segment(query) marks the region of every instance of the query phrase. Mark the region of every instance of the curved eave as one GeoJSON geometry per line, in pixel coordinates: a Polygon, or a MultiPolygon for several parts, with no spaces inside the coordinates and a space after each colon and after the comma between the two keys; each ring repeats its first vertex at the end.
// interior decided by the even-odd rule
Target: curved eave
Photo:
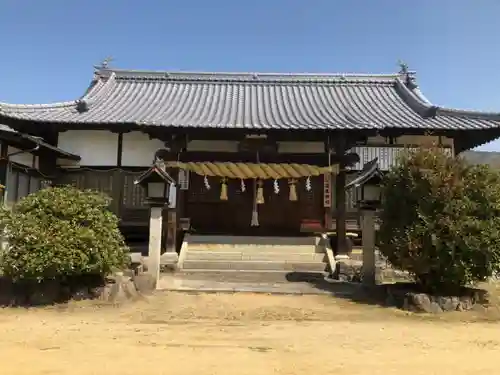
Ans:
{"type": "Polygon", "coordinates": [[[75,100],[50,103],[34,104],[15,104],[0,102],[0,116],[7,118],[30,121],[37,120],[37,116],[44,113],[55,112],[68,111],[72,113],[79,113],[79,106],[82,102],[89,104],[105,97],[110,94],[114,80],[114,75],[112,75],[107,79],[105,80],[94,77],[83,96],[75,100]]]}
{"type": "Polygon", "coordinates": [[[367,163],[363,166],[363,170],[359,172],[359,173],[350,183],[345,186],[345,189],[348,190],[352,188],[357,188],[363,185],[369,181],[374,178],[382,178],[383,175],[379,168],[378,158],[374,158],[374,159],[367,163]]]}
{"type": "MultiPolygon", "coordinates": [[[[185,128],[190,130],[215,129],[281,131],[383,130],[396,129],[406,131],[469,132],[484,132],[480,142],[495,139],[500,128],[500,114],[457,110],[435,106],[426,99],[417,87],[400,75],[319,74],[237,73],[208,73],[158,72],[99,69],[86,93],[79,100],[50,104],[26,105],[15,105],[0,103],[0,120],[16,128],[16,123],[27,122],[50,124],[62,124],[67,127],[82,128],[108,127],[113,128],[126,127],[131,128],[152,127],[185,128]]],[[[470,143],[464,142],[465,147],[475,147],[470,143]]]]}
{"type": "Polygon", "coordinates": [[[20,133],[4,125],[0,125],[0,138],[18,146],[24,150],[32,149],[33,153],[37,154],[39,150],[33,150],[36,148],[47,150],[60,159],[64,159],[74,161],[80,161],[81,157],[78,155],[70,153],[50,144],[46,143],[43,139],[31,135],[20,133]]]}

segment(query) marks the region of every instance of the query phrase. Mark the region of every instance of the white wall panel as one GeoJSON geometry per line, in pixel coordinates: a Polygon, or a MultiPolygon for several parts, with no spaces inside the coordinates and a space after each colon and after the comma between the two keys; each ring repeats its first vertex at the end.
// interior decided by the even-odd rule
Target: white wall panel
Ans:
{"type": "Polygon", "coordinates": [[[150,139],[148,135],[140,132],[132,132],[128,133],[124,133],[123,136],[122,161],[122,166],[127,167],[148,167],[152,165],[155,152],[160,149],[164,148],[164,143],[157,139],[150,139]]]}
{"type": "MultiPolygon", "coordinates": [[[[24,152],[16,155],[9,156],[10,161],[30,167],[38,168],[38,157],[30,153],[28,153],[24,152]]],[[[8,146],[8,148],[7,152],[9,155],[14,153],[16,152],[20,152],[21,150],[11,146],[8,146]]]]}
{"type": "Polygon", "coordinates": [[[65,151],[81,156],[80,166],[116,166],[117,161],[118,143],[118,134],[107,131],[93,130],[71,130],[59,133],[58,142],[58,147],[65,151]]]}
{"type": "Polygon", "coordinates": [[[197,151],[201,152],[205,151],[220,152],[237,152],[238,148],[238,141],[216,140],[193,140],[188,142],[187,149],[189,151],[197,151]]]}
{"type": "Polygon", "coordinates": [[[278,149],[279,153],[294,153],[298,154],[303,153],[325,153],[324,144],[323,142],[278,142],[278,149]]]}

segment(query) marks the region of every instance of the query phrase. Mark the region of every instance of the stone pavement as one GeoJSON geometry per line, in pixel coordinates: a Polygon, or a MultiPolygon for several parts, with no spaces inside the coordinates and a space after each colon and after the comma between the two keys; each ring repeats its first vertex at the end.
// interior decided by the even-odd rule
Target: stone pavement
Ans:
{"type": "Polygon", "coordinates": [[[360,289],[361,285],[353,283],[346,283],[330,279],[321,274],[292,272],[288,273],[282,272],[229,272],[191,272],[163,273],[158,283],[157,290],[196,292],[242,292],[288,294],[327,294],[340,297],[351,295],[360,289]]]}

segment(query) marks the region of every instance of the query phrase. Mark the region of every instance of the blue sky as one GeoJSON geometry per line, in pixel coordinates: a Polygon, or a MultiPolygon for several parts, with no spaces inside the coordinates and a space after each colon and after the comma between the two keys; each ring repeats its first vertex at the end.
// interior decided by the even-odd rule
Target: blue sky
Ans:
{"type": "MultiPolygon", "coordinates": [[[[39,103],[75,99],[83,93],[92,77],[92,66],[107,56],[114,56],[112,66],[120,68],[166,70],[296,72],[393,72],[398,70],[397,61],[402,58],[416,74],[423,93],[435,104],[461,108],[500,111],[500,0],[422,0],[418,1],[374,0],[181,0],[64,1],[60,0],[0,0],[0,33],[1,37],[0,72],[0,101],[16,103],[39,103]]],[[[481,148],[500,151],[500,140],[481,148]]]]}

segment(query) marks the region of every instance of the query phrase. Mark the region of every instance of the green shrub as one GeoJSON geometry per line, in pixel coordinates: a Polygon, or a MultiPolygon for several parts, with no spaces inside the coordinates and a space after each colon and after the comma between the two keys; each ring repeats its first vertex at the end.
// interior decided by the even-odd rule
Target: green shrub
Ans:
{"type": "Polygon", "coordinates": [[[461,159],[447,156],[436,147],[405,153],[401,156],[399,164],[388,173],[383,183],[384,200],[382,206],[379,240],[381,253],[396,267],[409,271],[425,290],[433,292],[442,291],[457,291],[460,287],[485,280],[500,270],[500,174],[486,166],[471,166],[461,159]]]}
{"type": "Polygon", "coordinates": [[[99,192],[77,190],[72,187],[56,187],[45,189],[24,198],[15,204],[12,211],[2,210],[0,217],[0,222],[4,231],[4,238],[9,245],[3,253],[0,262],[1,272],[15,280],[25,279],[35,279],[39,281],[50,279],[68,278],[89,275],[98,275],[104,277],[115,269],[125,267],[128,261],[128,251],[118,227],[118,218],[108,210],[110,199],[99,192]]]}

